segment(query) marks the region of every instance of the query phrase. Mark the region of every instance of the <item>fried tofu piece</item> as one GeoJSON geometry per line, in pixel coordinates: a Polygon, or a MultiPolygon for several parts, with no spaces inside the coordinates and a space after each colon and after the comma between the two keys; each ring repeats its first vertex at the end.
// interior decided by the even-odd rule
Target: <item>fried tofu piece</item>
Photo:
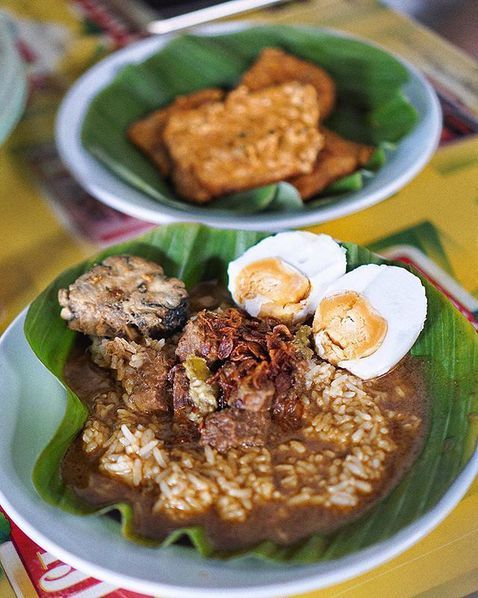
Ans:
{"type": "Polygon", "coordinates": [[[329,130],[322,128],[321,130],[325,138],[325,146],[318,155],[315,163],[312,172],[289,179],[289,183],[296,187],[304,201],[316,196],[330,184],[340,178],[350,174],[366,164],[376,148],[348,140],[329,130]]]}
{"type": "Polygon", "coordinates": [[[258,59],[242,77],[241,83],[253,91],[280,84],[290,81],[297,81],[303,84],[310,84],[316,89],[319,106],[319,117],[322,121],[330,114],[335,104],[336,94],[335,83],[326,71],[311,62],[300,59],[277,48],[266,48],[261,53],[258,59]]]}
{"type": "Polygon", "coordinates": [[[220,89],[212,88],[208,88],[183,96],[177,97],[173,103],[163,109],[157,110],[145,118],[133,123],[128,129],[127,134],[130,141],[134,144],[148,157],[149,157],[158,168],[163,176],[169,176],[171,169],[171,162],[165,145],[163,141],[163,132],[170,117],[179,112],[196,108],[208,102],[216,102],[222,100],[224,96],[224,92],[220,89]]]}
{"type": "Polygon", "coordinates": [[[177,192],[184,198],[197,203],[205,203],[218,196],[283,180],[295,175],[310,173],[322,143],[322,136],[317,129],[318,111],[317,95],[313,86],[291,82],[251,93],[244,85],[230,93],[223,102],[206,103],[198,108],[171,115],[164,131],[164,140],[174,165],[172,175],[177,192]]]}

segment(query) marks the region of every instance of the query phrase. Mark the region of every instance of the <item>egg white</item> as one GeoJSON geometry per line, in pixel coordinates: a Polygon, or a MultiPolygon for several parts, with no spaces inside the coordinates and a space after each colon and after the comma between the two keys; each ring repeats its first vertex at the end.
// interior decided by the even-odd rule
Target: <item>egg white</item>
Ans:
{"type": "Polygon", "coordinates": [[[250,315],[257,317],[263,304],[267,302],[267,298],[259,296],[248,300],[243,303],[239,302],[236,292],[238,278],[242,269],[251,263],[266,258],[279,258],[287,265],[291,266],[308,278],[311,286],[308,297],[302,302],[303,306],[296,316],[295,321],[303,321],[308,315],[313,314],[324,292],[331,283],[346,272],[346,251],[328,235],[311,233],[306,231],[292,231],[277,234],[266,238],[247,250],[244,254],[229,264],[228,271],[228,287],[235,302],[247,311],[250,315]]]}
{"type": "MultiPolygon", "coordinates": [[[[384,374],[394,367],[411,349],[423,328],[427,312],[427,300],[424,288],[419,278],[402,267],[370,264],[359,267],[343,276],[328,287],[323,298],[350,291],[354,291],[364,296],[370,304],[387,322],[387,331],[382,343],[375,352],[366,357],[339,361],[338,366],[363,379],[370,379],[384,374]]],[[[323,349],[316,335],[315,339],[317,351],[323,358],[323,349]]]]}

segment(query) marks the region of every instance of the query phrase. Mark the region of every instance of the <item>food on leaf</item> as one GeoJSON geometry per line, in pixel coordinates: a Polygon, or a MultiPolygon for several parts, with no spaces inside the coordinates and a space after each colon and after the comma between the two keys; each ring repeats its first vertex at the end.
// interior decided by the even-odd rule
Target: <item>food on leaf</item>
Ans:
{"type": "Polygon", "coordinates": [[[260,54],[257,60],[243,75],[240,83],[252,90],[257,90],[290,81],[295,81],[305,84],[310,84],[316,89],[319,106],[319,116],[320,120],[326,119],[334,108],[336,96],[335,83],[329,74],[323,69],[309,61],[303,60],[278,48],[266,48],[260,54]]]}
{"type": "Polygon", "coordinates": [[[345,273],[346,267],[345,251],[328,235],[317,235],[303,231],[281,233],[267,238],[250,248],[241,256],[229,264],[228,272],[229,282],[229,289],[236,303],[253,316],[258,317],[271,316],[287,323],[301,322],[314,311],[322,294],[330,283],[345,273]]]}
{"type": "Polygon", "coordinates": [[[168,298],[177,303],[179,280],[167,278],[160,264],[125,255],[114,256],[91,268],[67,287],[75,299],[89,297],[96,299],[81,302],[82,335],[78,335],[64,366],[64,380],[88,410],[86,421],[64,456],[61,467],[62,480],[77,499],[96,509],[125,502],[132,509],[132,526],[138,534],[163,541],[173,531],[189,527],[201,528],[213,549],[230,551],[252,547],[264,540],[287,546],[316,533],[330,534],[364,514],[398,483],[423,445],[427,427],[428,405],[421,363],[407,355],[422,328],[426,312],[426,297],[419,279],[403,268],[369,264],[346,272],[347,251],[330,237],[297,230],[265,238],[229,263],[229,283],[232,299],[219,281],[204,281],[190,289],[191,305],[180,324],[159,334],[157,326],[135,327],[134,339],[125,325],[113,328],[111,311],[122,317],[127,296],[136,302],[135,291],[147,294],[162,289],[166,297],[151,310],[161,317],[168,298]],[[273,317],[256,304],[263,296],[283,318],[273,317]],[[232,303],[256,299],[254,315],[232,303]],[[118,303],[106,305],[104,292],[113,290],[118,303]],[[84,284],[92,285],[97,294],[80,294],[84,284]],[[109,320],[108,326],[101,330],[99,313],[109,320]],[[404,314],[404,323],[397,320],[397,313],[404,314]],[[366,361],[378,356],[378,363],[366,361]]]}
{"type": "Polygon", "coordinates": [[[322,137],[317,129],[318,109],[316,92],[312,86],[292,82],[251,93],[246,87],[239,87],[227,96],[224,102],[207,103],[197,108],[173,114],[169,119],[164,131],[163,138],[173,164],[172,177],[178,193],[186,199],[201,203],[226,194],[286,179],[297,174],[310,172],[322,143],[322,137]]]}
{"type": "Polygon", "coordinates": [[[67,321],[70,328],[88,335],[109,337],[120,336],[131,339],[141,336],[159,336],[170,333],[182,326],[187,318],[188,304],[188,295],[183,282],[175,278],[168,278],[160,265],[136,256],[111,256],[87,272],[67,288],[59,290],[59,303],[62,308],[61,317],[67,321]]]}
{"type": "Polygon", "coordinates": [[[392,368],[409,352],[423,328],[427,311],[427,301],[424,288],[418,277],[401,267],[370,264],[362,266],[348,273],[330,285],[316,310],[313,326],[314,336],[318,354],[324,359],[364,379],[370,379],[384,374],[392,368]]]}
{"type": "Polygon", "coordinates": [[[219,197],[281,181],[287,181],[295,186],[304,202],[318,195],[332,183],[366,165],[374,151],[373,147],[350,141],[318,124],[326,119],[335,106],[336,94],[334,81],[324,69],[277,48],[265,48],[256,61],[243,75],[239,86],[228,93],[218,88],[207,88],[177,98],[169,105],[132,124],[128,129],[128,138],[155,163],[163,176],[171,178],[177,192],[183,199],[197,203],[207,203],[219,197]]]}

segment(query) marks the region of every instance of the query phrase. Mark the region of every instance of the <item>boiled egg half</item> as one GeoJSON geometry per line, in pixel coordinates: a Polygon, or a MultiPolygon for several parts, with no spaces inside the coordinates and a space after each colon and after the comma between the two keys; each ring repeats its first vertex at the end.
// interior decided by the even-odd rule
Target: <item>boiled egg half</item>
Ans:
{"type": "Polygon", "coordinates": [[[346,272],[346,251],[328,235],[299,231],[276,234],[261,241],[249,249],[241,256],[228,265],[228,287],[235,302],[253,317],[274,317],[286,323],[295,323],[303,321],[314,312],[323,293],[330,284],[346,272]]]}
{"type": "Polygon", "coordinates": [[[370,379],[384,374],[392,368],[404,357],[414,344],[424,326],[427,310],[427,302],[425,290],[419,278],[404,268],[394,266],[369,264],[361,266],[341,277],[329,286],[318,304],[313,321],[313,331],[316,350],[323,359],[346,370],[363,379],[370,379]]]}

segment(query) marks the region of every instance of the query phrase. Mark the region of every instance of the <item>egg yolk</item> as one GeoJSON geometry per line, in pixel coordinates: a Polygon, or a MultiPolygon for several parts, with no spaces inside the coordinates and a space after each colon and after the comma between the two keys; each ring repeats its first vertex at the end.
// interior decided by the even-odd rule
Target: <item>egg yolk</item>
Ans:
{"type": "Polygon", "coordinates": [[[317,346],[321,347],[321,356],[333,364],[343,360],[356,359],[368,356],[375,352],[382,343],[387,331],[387,322],[370,304],[365,297],[355,292],[349,291],[328,297],[322,300],[316,311],[313,324],[313,329],[317,346]]]}
{"type": "Polygon", "coordinates": [[[310,288],[309,279],[293,267],[278,258],[265,258],[251,263],[244,267],[237,278],[235,294],[237,302],[242,305],[257,300],[260,306],[257,315],[264,317],[275,317],[284,321],[293,321],[296,315],[305,308],[301,302],[309,296],[310,288]]]}

